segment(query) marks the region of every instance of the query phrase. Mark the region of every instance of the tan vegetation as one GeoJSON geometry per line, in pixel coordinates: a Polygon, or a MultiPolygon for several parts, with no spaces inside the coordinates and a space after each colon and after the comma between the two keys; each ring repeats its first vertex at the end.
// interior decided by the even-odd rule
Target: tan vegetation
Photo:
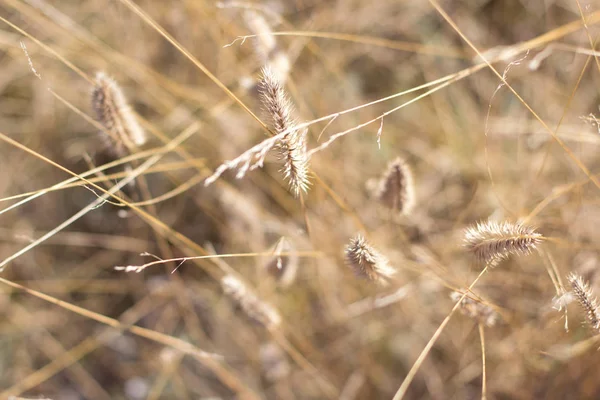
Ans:
{"type": "Polygon", "coordinates": [[[231,1],[85,0],[80,1],[6,0],[0,1],[0,222],[0,398],[93,399],[595,399],[600,398],[598,322],[599,259],[600,125],[600,60],[596,45],[600,32],[600,4],[578,0],[517,1],[271,0],[260,2],[231,1]]]}

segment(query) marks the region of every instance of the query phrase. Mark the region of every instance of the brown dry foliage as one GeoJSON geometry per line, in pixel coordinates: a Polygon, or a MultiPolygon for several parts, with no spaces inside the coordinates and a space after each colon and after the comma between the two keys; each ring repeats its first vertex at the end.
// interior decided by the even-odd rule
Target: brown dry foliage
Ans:
{"type": "MultiPolygon", "coordinates": [[[[0,214],[0,377],[0,398],[171,399],[248,397],[274,399],[391,399],[438,327],[455,304],[448,293],[465,290],[484,267],[462,245],[465,229],[480,221],[524,221],[548,238],[528,257],[510,257],[481,277],[468,296],[483,298],[502,316],[503,323],[485,330],[487,399],[594,399],[600,396],[598,347],[576,306],[568,305],[569,331],[564,331],[564,312],[552,309],[552,299],[569,287],[565,276],[574,271],[596,288],[600,237],[598,136],[600,61],[589,52],[600,31],[600,6],[594,1],[439,1],[454,23],[507,81],[507,88],[429,1],[367,0],[230,2],[132,0],[6,0],[0,4],[0,22],[0,149],[2,208],[11,207],[32,191],[36,197],[0,214]],[[233,160],[271,134],[254,116],[262,117],[258,83],[265,62],[276,68],[295,109],[295,123],[309,123],[305,144],[309,152],[339,132],[340,137],[310,157],[311,190],[297,198],[290,194],[275,147],[250,161],[263,163],[236,180],[236,167],[205,188],[201,182],[226,160],[233,160]],[[61,187],[52,187],[72,176],[58,166],[80,175],[105,164],[100,125],[89,100],[99,70],[116,80],[149,141],[118,156],[140,157],[89,175],[61,187]],[[384,214],[364,185],[399,155],[410,162],[418,201],[406,219],[384,214]],[[356,232],[363,232],[398,270],[388,286],[369,285],[346,268],[343,250],[356,232]],[[270,330],[253,323],[233,305],[221,289],[220,280],[233,272],[258,304],[272,304],[282,321],[270,330]],[[288,285],[277,285],[265,268],[278,238],[288,238],[298,259],[295,279],[288,285]],[[148,252],[164,259],[207,255],[206,242],[214,243],[217,254],[247,254],[226,259],[227,264],[209,259],[188,260],[171,274],[177,264],[153,265],[136,274],[113,270],[114,265],[137,265],[149,261],[139,253],[148,252]],[[155,162],[133,188],[135,196],[120,192],[100,206],[77,214],[146,160],[155,162]],[[236,37],[270,30],[263,26],[249,27],[248,12],[260,14],[273,32],[292,32],[265,42],[271,53],[256,51],[259,39],[250,37],[228,46],[236,37]],[[191,126],[193,134],[171,150],[164,145],[191,126]],[[178,42],[179,50],[156,30],[158,25],[178,42]],[[10,281],[53,297],[41,299],[10,281]],[[158,332],[165,335],[144,340],[138,333],[158,332]],[[223,355],[206,360],[195,349],[223,355]],[[388,297],[406,285],[407,295],[388,297]],[[133,199],[149,203],[122,207],[133,199]],[[353,303],[361,305],[359,313],[351,313],[353,303]],[[157,22],[154,28],[139,10],[157,22]],[[381,148],[376,141],[381,126],[381,148]]],[[[409,385],[405,399],[481,399],[482,357],[475,321],[455,313],[409,385]]]]}

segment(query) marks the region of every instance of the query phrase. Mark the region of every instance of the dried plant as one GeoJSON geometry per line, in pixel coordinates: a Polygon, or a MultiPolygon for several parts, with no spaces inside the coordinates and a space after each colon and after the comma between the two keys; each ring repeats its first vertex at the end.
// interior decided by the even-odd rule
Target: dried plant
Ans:
{"type": "Polygon", "coordinates": [[[268,328],[275,327],[281,324],[281,317],[275,308],[260,299],[253,293],[238,279],[230,275],[221,278],[221,285],[224,293],[232,299],[242,310],[249,318],[268,328]]]}
{"type": "Polygon", "coordinates": [[[597,299],[593,291],[587,282],[579,275],[575,273],[571,273],[567,278],[572,288],[573,294],[586,314],[586,317],[591,327],[596,331],[600,331],[600,312],[598,309],[598,304],[597,299]]]}
{"type": "Polygon", "coordinates": [[[409,214],[415,203],[415,199],[412,172],[410,168],[402,158],[398,157],[389,164],[386,171],[381,178],[375,193],[376,198],[386,207],[401,214],[409,214]]]}
{"type": "MultiPolygon", "coordinates": [[[[284,164],[283,171],[285,177],[289,182],[290,187],[295,197],[299,196],[302,191],[306,192],[309,186],[308,173],[308,159],[306,153],[306,140],[307,130],[302,129],[298,130],[293,130],[283,136],[277,146],[280,158],[284,164]]],[[[264,108],[271,121],[271,125],[277,135],[293,128],[296,124],[292,115],[293,109],[290,101],[280,81],[269,67],[265,67],[262,71],[262,79],[259,86],[260,93],[264,108]]]]}
{"type": "MultiPolygon", "coordinates": [[[[473,299],[469,297],[465,296],[459,305],[459,309],[461,313],[475,320],[485,326],[490,327],[495,325],[500,320],[499,315],[493,308],[473,299]]],[[[450,296],[452,300],[456,302],[459,301],[463,294],[458,292],[452,292],[450,296]]]]}
{"type": "Polygon", "coordinates": [[[397,272],[390,264],[386,257],[369,244],[363,236],[359,234],[356,237],[352,238],[345,250],[345,256],[347,265],[352,269],[357,276],[379,283],[385,283],[397,272]]]}
{"type": "Polygon", "coordinates": [[[243,153],[239,156],[232,160],[226,161],[215,169],[214,173],[203,182],[205,187],[209,186],[213,183],[227,170],[232,170],[237,168],[236,179],[240,179],[244,177],[247,172],[254,170],[263,166],[265,157],[268,153],[283,137],[290,132],[284,132],[264,140],[243,153]]]}
{"type": "Polygon", "coordinates": [[[280,286],[285,287],[289,286],[295,279],[298,267],[298,257],[295,253],[295,250],[287,239],[281,238],[276,245],[271,258],[266,262],[265,267],[266,272],[274,278],[280,286]]]}
{"type": "Polygon", "coordinates": [[[470,227],[466,230],[464,240],[466,248],[476,256],[478,260],[489,266],[494,266],[511,255],[527,255],[543,240],[543,236],[535,231],[535,229],[521,224],[517,224],[506,221],[502,222],[490,221],[486,221],[470,227]]]}
{"type": "Polygon", "coordinates": [[[263,79],[260,84],[261,98],[276,135],[264,140],[243,153],[239,157],[225,162],[215,169],[214,173],[204,181],[204,187],[208,186],[215,182],[225,171],[237,169],[236,178],[241,180],[247,172],[262,167],[267,154],[271,149],[276,148],[284,165],[282,171],[289,184],[294,195],[298,196],[302,191],[306,192],[310,184],[308,177],[308,168],[309,160],[306,150],[306,143],[307,129],[296,129],[295,121],[292,115],[292,106],[281,84],[269,68],[265,67],[263,71],[263,79]]]}
{"type": "Polygon", "coordinates": [[[595,51],[590,40],[600,28],[600,10],[567,1],[545,2],[459,1],[400,2],[393,0],[284,1],[220,0],[216,2],[122,0],[107,13],[107,1],[27,1],[3,1],[3,69],[0,84],[2,156],[2,253],[12,268],[0,273],[0,319],[4,321],[0,346],[0,398],[156,398],[323,399],[572,398],[574,393],[600,393],[600,380],[588,379],[595,366],[598,341],[584,337],[600,333],[596,295],[600,210],[596,203],[600,166],[595,51]],[[541,229],[499,222],[520,212],[541,229]],[[261,99],[262,66],[270,70],[272,89],[261,99]],[[566,333],[567,310],[587,326],[566,333]],[[504,318],[507,309],[513,322],[507,329],[484,328],[504,318]],[[462,220],[469,226],[467,248],[454,246],[463,239],[462,220]],[[98,323],[109,323],[107,341],[98,335],[98,323]],[[266,108],[262,124],[247,111],[266,108]],[[125,276],[109,269],[112,265],[141,274],[125,276]],[[483,272],[507,257],[506,269],[483,272]],[[569,110],[556,132],[556,113],[569,110]],[[493,303],[471,294],[489,291],[493,303]],[[314,180],[307,197],[300,186],[314,180]],[[146,139],[157,147],[140,152],[146,139]],[[370,177],[369,190],[356,190],[370,177]],[[97,158],[89,159],[85,150],[96,150],[97,158]],[[227,180],[208,187],[223,173],[227,180]],[[120,325],[136,333],[122,336],[120,325]],[[156,383],[145,371],[158,371],[156,383]],[[201,188],[195,182],[212,174],[201,188]],[[472,329],[479,322],[480,341],[472,329]],[[97,348],[109,343],[110,354],[97,348]],[[404,223],[382,223],[382,217],[404,223]],[[332,384],[320,386],[317,376],[332,384]]]}
{"type": "Polygon", "coordinates": [[[124,154],[125,150],[132,150],[146,143],[147,139],[144,131],[139,124],[126,99],[122,91],[117,82],[110,78],[103,72],[98,72],[95,78],[95,85],[92,94],[92,107],[98,120],[104,128],[106,133],[111,139],[112,144],[116,154],[120,155],[124,154]]]}

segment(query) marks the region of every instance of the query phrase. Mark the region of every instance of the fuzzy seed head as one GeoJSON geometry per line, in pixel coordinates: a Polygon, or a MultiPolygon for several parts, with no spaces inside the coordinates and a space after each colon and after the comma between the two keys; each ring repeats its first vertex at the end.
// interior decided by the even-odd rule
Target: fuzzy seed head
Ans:
{"type": "Polygon", "coordinates": [[[485,222],[481,222],[474,226],[470,227],[465,231],[464,244],[467,249],[474,254],[479,261],[491,267],[496,265],[511,255],[521,256],[530,254],[543,239],[542,235],[536,232],[534,228],[519,224],[512,223],[507,221],[502,222],[489,221],[485,222]]]}
{"type": "Polygon", "coordinates": [[[96,115],[97,119],[103,126],[106,132],[111,139],[112,144],[117,154],[124,154],[125,150],[132,150],[146,143],[147,139],[145,133],[139,124],[126,100],[124,95],[121,89],[115,81],[102,72],[98,72],[96,76],[94,88],[92,94],[92,107],[96,115]]]}
{"type": "Polygon", "coordinates": [[[387,258],[370,245],[363,236],[359,234],[355,237],[351,239],[345,250],[345,257],[347,265],[352,269],[357,276],[372,281],[379,283],[386,283],[396,272],[395,268],[391,267],[387,258]]]}
{"type": "MultiPolygon", "coordinates": [[[[494,326],[500,320],[498,313],[492,308],[484,304],[466,296],[465,297],[459,306],[460,312],[465,315],[488,327],[494,326]]],[[[452,292],[450,296],[452,300],[456,302],[460,300],[462,294],[458,292],[452,292]]]]}
{"type": "Polygon", "coordinates": [[[262,78],[259,87],[262,103],[267,115],[271,121],[271,126],[277,134],[295,126],[296,122],[293,116],[293,107],[289,98],[286,93],[282,83],[273,72],[271,68],[267,66],[262,69],[262,78]]]}
{"type": "Polygon", "coordinates": [[[578,302],[586,314],[586,317],[591,327],[596,331],[600,331],[600,313],[598,309],[598,301],[593,291],[587,282],[579,275],[575,273],[571,273],[567,278],[572,288],[572,292],[578,302]]]}
{"type": "MultiPolygon", "coordinates": [[[[283,164],[282,172],[289,183],[291,191],[297,198],[301,192],[306,192],[310,184],[308,176],[308,159],[306,149],[306,145],[307,129],[301,129],[299,130],[293,130],[283,135],[277,146],[279,157],[283,164]]],[[[290,101],[286,94],[280,81],[269,67],[265,67],[262,72],[263,76],[259,86],[260,94],[266,113],[270,120],[271,126],[277,135],[289,129],[293,129],[296,123],[292,115],[292,106],[290,101]]]]}
{"type": "Polygon", "coordinates": [[[269,66],[272,72],[279,82],[283,83],[287,80],[291,67],[290,59],[284,51],[278,46],[274,35],[270,25],[263,14],[254,10],[246,10],[243,15],[246,25],[252,34],[256,35],[254,43],[256,52],[263,64],[269,66]]]}
{"type": "Polygon", "coordinates": [[[283,138],[278,146],[280,160],[282,160],[284,165],[282,169],[285,178],[288,180],[290,188],[295,197],[299,197],[301,192],[307,192],[310,185],[308,174],[308,160],[306,152],[306,142],[307,130],[304,129],[299,132],[295,131],[283,138]]]}
{"type": "Polygon", "coordinates": [[[412,172],[409,166],[402,158],[398,157],[389,164],[387,169],[379,182],[378,188],[375,193],[377,199],[386,207],[401,214],[408,214],[414,206],[415,200],[412,172]]]}
{"type": "Polygon", "coordinates": [[[281,324],[281,317],[275,308],[260,299],[253,293],[238,279],[229,275],[221,279],[221,285],[224,293],[232,299],[249,318],[268,328],[275,327],[281,324]]]}
{"type": "Polygon", "coordinates": [[[272,36],[272,29],[263,15],[255,10],[249,9],[242,14],[247,27],[256,37],[256,50],[263,60],[267,60],[270,54],[275,50],[277,45],[274,34],[272,36]]]}

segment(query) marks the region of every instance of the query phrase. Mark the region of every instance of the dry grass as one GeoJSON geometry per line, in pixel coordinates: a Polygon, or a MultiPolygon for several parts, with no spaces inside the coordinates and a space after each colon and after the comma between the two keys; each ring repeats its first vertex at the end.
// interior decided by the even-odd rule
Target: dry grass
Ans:
{"type": "Polygon", "coordinates": [[[596,399],[600,394],[597,327],[598,231],[600,62],[595,46],[600,34],[599,4],[577,0],[525,1],[303,1],[233,2],[97,0],[52,2],[45,0],[4,0],[0,5],[0,135],[2,208],[0,212],[0,398],[99,399],[480,399],[596,399]],[[354,276],[357,271],[372,278],[388,285],[373,285],[354,276]],[[265,92],[264,68],[271,83],[265,92]],[[369,243],[354,238],[362,231],[369,243]],[[117,150],[106,149],[106,137],[117,150]]]}

